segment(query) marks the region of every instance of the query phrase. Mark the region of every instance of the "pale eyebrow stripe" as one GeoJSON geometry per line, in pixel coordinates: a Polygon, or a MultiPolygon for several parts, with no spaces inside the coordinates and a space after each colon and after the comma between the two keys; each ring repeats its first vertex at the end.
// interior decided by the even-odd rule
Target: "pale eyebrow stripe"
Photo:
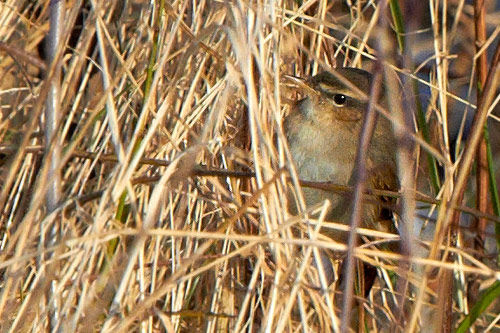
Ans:
{"type": "Polygon", "coordinates": [[[319,83],[318,85],[321,90],[327,93],[332,94],[342,94],[352,98],[360,99],[362,97],[361,96],[355,93],[355,92],[344,87],[335,87],[335,88],[327,84],[323,83],[319,83]]]}

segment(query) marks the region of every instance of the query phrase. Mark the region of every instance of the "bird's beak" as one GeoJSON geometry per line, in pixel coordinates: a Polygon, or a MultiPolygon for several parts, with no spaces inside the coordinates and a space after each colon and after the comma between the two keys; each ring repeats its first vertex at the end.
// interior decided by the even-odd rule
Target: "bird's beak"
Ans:
{"type": "Polygon", "coordinates": [[[285,82],[288,84],[294,86],[295,89],[299,88],[299,90],[303,90],[306,91],[307,95],[313,96],[318,95],[318,92],[314,89],[310,87],[305,79],[291,75],[286,75],[286,74],[282,76],[289,82],[285,82]]]}

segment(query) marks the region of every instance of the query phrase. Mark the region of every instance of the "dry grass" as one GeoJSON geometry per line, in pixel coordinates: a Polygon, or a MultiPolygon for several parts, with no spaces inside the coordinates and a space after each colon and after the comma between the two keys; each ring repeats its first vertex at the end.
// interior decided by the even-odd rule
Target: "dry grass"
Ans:
{"type": "MultiPolygon", "coordinates": [[[[318,232],[321,227],[342,229],[346,226],[322,221],[325,207],[308,207],[299,218],[287,214],[287,188],[300,189],[280,123],[297,94],[283,79],[284,74],[306,76],[338,66],[383,67],[391,111],[380,110],[391,119],[402,144],[398,152],[402,194],[399,216],[407,253],[385,252],[383,243],[400,237],[372,230],[358,231],[374,241],[355,250],[356,257],[377,266],[379,277],[368,299],[356,295],[356,318],[364,323],[366,331],[453,331],[478,300],[481,291],[500,279],[496,226],[500,220],[488,206],[482,213],[475,209],[475,169],[469,173],[476,145],[469,140],[461,146],[462,158],[455,159],[453,146],[464,114],[476,108],[473,7],[458,1],[420,3],[401,0],[403,24],[411,33],[405,35],[405,50],[401,53],[389,9],[378,3],[313,0],[251,1],[66,1],[62,16],[46,1],[1,0],[0,5],[1,190],[0,195],[0,329],[13,332],[44,331],[204,331],[328,332],[342,327],[341,291],[336,284],[328,286],[323,273],[312,263],[326,250],[341,258],[347,246],[330,241],[318,232]],[[425,120],[430,128],[428,144],[420,127],[412,136],[416,97],[424,103],[425,120]],[[434,191],[427,161],[429,155],[441,166],[441,186],[434,191]],[[478,235],[472,216],[481,216],[487,228],[478,235]],[[420,96],[412,96],[412,78],[419,81],[420,96]],[[47,40],[56,41],[52,50],[43,50],[47,40]],[[399,103],[402,89],[407,93],[403,104],[399,103]],[[431,209],[415,210],[424,204],[431,209]],[[474,242],[482,238],[487,246],[474,242]]],[[[486,0],[487,52],[492,52],[498,42],[499,4],[486,0]]],[[[480,311],[472,330],[500,331],[498,303],[480,311]]],[[[490,56],[485,73],[492,73],[493,88],[485,92],[479,115],[498,99],[498,76],[490,56]]],[[[496,119],[490,121],[492,149],[497,149],[496,119]]]]}

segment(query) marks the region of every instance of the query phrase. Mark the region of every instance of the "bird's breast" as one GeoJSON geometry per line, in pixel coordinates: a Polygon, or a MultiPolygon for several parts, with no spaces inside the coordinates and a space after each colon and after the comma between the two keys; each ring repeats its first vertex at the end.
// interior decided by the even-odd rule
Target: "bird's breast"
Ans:
{"type": "Polygon", "coordinates": [[[303,126],[290,134],[288,138],[292,155],[296,165],[299,176],[303,180],[323,182],[331,182],[342,185],[347,185],[353,169],[356,151],[345,150],[346,142],[339,136],[334,135],[334,133],[325,133],[306,126],[303,126]]]}

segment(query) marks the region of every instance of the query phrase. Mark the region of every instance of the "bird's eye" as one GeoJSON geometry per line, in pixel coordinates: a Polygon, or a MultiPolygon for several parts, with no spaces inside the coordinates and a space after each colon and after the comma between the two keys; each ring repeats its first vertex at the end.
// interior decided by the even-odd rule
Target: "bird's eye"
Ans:
{"type": "Polygon", "coordinates": [[[346,103],[347,99],[347,96],[342,94],[336,94],[333,96],[333,100],[337,107],[338,106],[342,106],[346,103]]]}

